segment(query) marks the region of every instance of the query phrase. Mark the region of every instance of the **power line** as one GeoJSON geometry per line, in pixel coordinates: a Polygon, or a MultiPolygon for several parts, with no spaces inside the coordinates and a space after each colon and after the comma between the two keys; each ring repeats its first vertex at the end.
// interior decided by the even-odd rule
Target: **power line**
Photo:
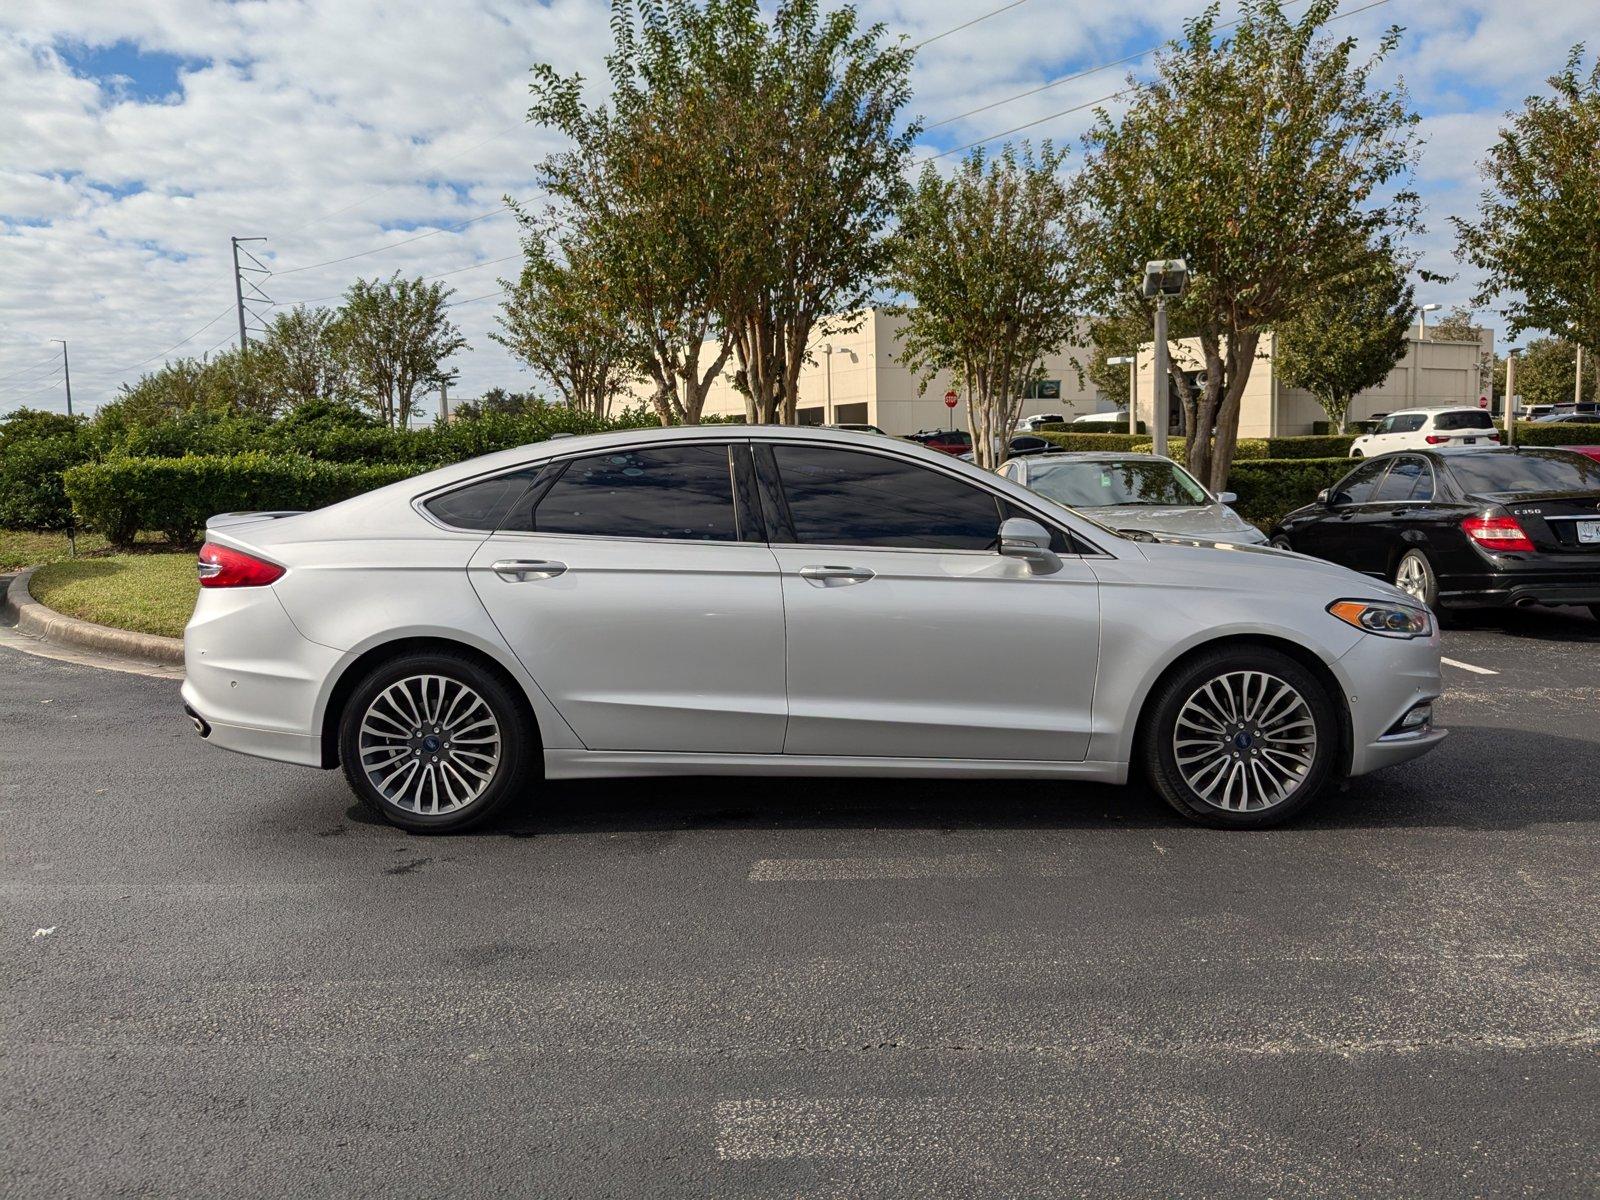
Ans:
{"type": "Polygon", "coordinates": [[[473,303],[498,296],[504,295],[508,289],[503,288],[496,291],[467,299],[459,301],[454,301],[443,306],[446,308],[451,308],[473,303]]]}
{"type": "Polygon", "coordinates": [[[58,377],[47,382],[43,385],[31,391],[23,393],[19,395],[11,397],[12,402],[24,400],[47,391],[53,391],[56,386],[60,383],[60,378],[58,377]]]}
{"type": "MultiPolygon", "coordinates": [[[[49,358],[25,368],[20,369],[12,375],[0,378],[11,380],[13,385],[18,381],[27,382],[26,377],[59,362],[58,356],[53,355],[49,358]]],[[[5,390],[1,386],[0,390],[5,390]]]]}
{"type": "Polygon", "coordinates": [[[333,265],[393,249],[448,232],[454,231],[476,222],[487,219],[505,211],[509,211],[510,205],[503,204],[494,209],[453,225],[440,228],[419,235],[350,255],[307,265],[273,272],[274,276],[279,277],[303,272],[326,266],[333,265]]]}
{"type": "MultiPolygon", "coordinates": [[[[492,260],[488,260],[430,276],[421,277],[420,282],[428,282],[458,274],[477,270],[489,266],[519,259],[523,256],[519,253],[492,260]]],[[[300,300],[272,301],[274,306],[293,306],[318,303],[342,298],[344,292],[319,297],[300,300]]]]}
{"type": "Polygon", "coordinates": [[[234,311],[234,305],[230,304],[189,335],[165,349],[142,360],[124,367],[113,368],[111,373],[116,374],[125,373],[150,362],[157,358],[161,358],[187,343],[213,325],[223,317],[234,311]]]}
{"type": "MultiPolygon", "coordinates": [[[[1123,97],[1134,90],[1133,86],[1092,101],[1072,106],[975,141],[922,158],[918,162],[928,162],[977,147],[1054,119],[1123,97]]],[[[935,128],[1049,89],[1060,84],[1084,77],[1145,56],[1161,49],[1167,42],[1127,57],[1068,75],[1029,90],[934,123],[925,128],[935,128]]],[[[1327,23],[1347,18],[1388,4],[1392,0],[1373,0],[1365,5],[1331,17],[1327,23]]],[[[1241,18],[1217,28],[1224,29],[1240,24],[1241,18]]]]}
{"type": "Polygon", "coordinates": [[[1010,0],[1012,1],[958,25],[913,44],[910,49],[915,50],[984,21],[992,17],[1019,6],[1029,0],[1010,0]]]}

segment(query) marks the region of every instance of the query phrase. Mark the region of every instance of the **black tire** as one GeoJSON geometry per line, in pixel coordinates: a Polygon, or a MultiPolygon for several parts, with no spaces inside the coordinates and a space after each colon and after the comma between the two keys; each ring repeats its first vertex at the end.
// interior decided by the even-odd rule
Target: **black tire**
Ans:
{"type": "MultiPolygon", "coordinates": [[[[1244,830],[1271,827],[1291,818],[1335,786],[1342,776],[1343,752],[1341,726],[1334,697],[1319,678],[1290,656],[1267,647],[1226,646],[1197,654],[1163,680],[1149,698],[1136,754],[1151,785],[1174,810],[1192,821],[1216,828],[1244,830]],[[1315,743],[1309,752],[1310,762],[1281,799],[1247,811],[1229,809],[1212,802],[1186,778],[1178,760],[1175,742],[1180,711],[1208,685],[1241,671],[1265,675],[1299,694],[1315,732],[1315,743]]],[[[1258,752],[1274,743],[1257,735],[1244,743],[1245,751],[1254,743],[1258,752]]],[[[1230,737],[1223,729],[1218,752],[1224,760],[1235,751],[1221,749],[1221,741],[1230,737]]]]}
{"type": "MultiPolygon", "coordinates": [[[[388,822],[414,833],[457,833],[487,820],[513,797],[522,794],[542,757],[536,727],[524,704],[501,679],[467,655],[438,651],[400,655],[376,665],[351,694],[340,717],[339,740],[340,760],[349,785],[364,805],[388,822]],[[387,700],[379,708],[380,717],[370,724],[394,746],[366,747],[369,755],[381,755],[385,749],[413,748],[413,757],[429,756],[435,763],[441,758],[462,768],[476,767],[488,776],[487,783],[465,770],[456,770],[448,788],[482,788],[449,811],[425,811],[427,789],[419,782],[415,808],[406,806],[403,786],[399,800],[386,793],[363,767],[362,727],[375,703],[394,685],[423,678],[448,681],[437,685],[442,695],[451,684],[477,698],[492,716],[493,726],[471,729],[477,739],[488,730],[496,739],[490,748],[498,752],[491,765],[483,742],[453,748],[436,735],[429,743],[387,732],[393,723],[381,715],[390,711],[387,700]]],[[[434,783],[431,798],[435,808],[441,807],[441,787],[434,783]]],[[[457,729],[468,718],[456,718],[457,729]]],[[[425,726],[436,733],[444,727],[425,726]]],[[[392,755],[379,765],[396,760],[392,755]]],[[[441,780],[447,768],[439,767],[441,780]]]]}
{"type": "Polygon", "coordinates": [[[1401,590],[1421,601],[1431,610],[1437,607],[1439,590],[1437,577],[1425,553],[1419,550],[1412,549],[1405,552],[1396,563],[1391,581],[1400,588],[1400,581],[1408,570],[1416,570],[1421,594],[1415,594],[1409,587],[1401,587],[1401,590]]]}
{"type": "Polygon", "coordinates": [[[1598,621],[1600,621],[1600,604],[1593,604],[1588,606],[1588,609],[1593,617],[1598,621]]]}
{"type": "Polygon", "coordinates": [[[1284,533],[1278,533],[1269,539],[1269,545],[1274,548],[1293,551],[1293,548],[1289,538],[1284,533]]]}

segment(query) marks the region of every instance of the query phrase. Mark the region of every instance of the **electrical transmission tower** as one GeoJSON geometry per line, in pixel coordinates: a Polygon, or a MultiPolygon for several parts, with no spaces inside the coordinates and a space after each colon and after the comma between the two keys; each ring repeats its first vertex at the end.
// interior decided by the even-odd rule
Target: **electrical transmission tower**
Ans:
{"type": "MultiPolygon", "coordinates": [[[[244,349],[247,344],[247,315],[260,319],[254,311],[247,308],[246,287],[254,294],[248,298],[248,303],[260,303],[270,307],[272,302],[255,281],[246,277],[259,274],[264,278],[272,273],[259,259],[246,249],[242,252],[252,265],[240,265],[241,243],[267,241],[266,237],[230,237],[236,288],[236,296],[240,349],[244,349]]],[[[256,332],[265,332],[258,327],[256,332]]]]}

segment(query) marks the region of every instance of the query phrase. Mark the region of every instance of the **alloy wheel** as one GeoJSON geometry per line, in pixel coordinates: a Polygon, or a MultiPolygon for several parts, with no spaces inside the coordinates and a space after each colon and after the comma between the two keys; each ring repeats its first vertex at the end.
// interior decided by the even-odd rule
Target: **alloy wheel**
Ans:
{"type": "Polygon", "coordinates": [[[1317,725],[1305,697],[1282,678],[1263,671],[1233,671],[1214,677],[1193,692],[1179,710],[1173,732],[1173,750],[1178,771],[1189,788],[1207,805],[1229,812],[1256,812],[1277,806],[1291,797],[1304,784],[1317,758],[1317,725]]]}
{"type": "Polygon", "coordinates": [[[502,754],[501,730],[491,708],[480,694],[457,679],[432,674],[409,676],[393,682],[375,697],[363,715],[358,740],[361,770],[374,789],[389,803],[408,812],[431,815],[455,812],[475,802],[493,782],[502,754]]]}
{"type": "Polygon", "coordinates": [[[1416,554],[1407,554],[1401,561],[1397,569],[1395,581],[1396,587],[1418,601],[1427,604],[1428,583],[1426,565],[1416,554]]]}

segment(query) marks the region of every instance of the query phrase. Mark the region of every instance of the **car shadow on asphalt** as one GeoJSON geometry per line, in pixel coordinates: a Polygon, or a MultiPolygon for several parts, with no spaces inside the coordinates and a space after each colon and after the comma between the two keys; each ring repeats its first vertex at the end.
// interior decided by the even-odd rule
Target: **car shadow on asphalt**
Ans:
{"type": "Polygon", "coordinates": [[[1582,609],[1573,607],[1551,608],[1530,607],[1518,609],[1472,609],[1448,610],[1442,620],[1446,633],[1494,633],[1523,640],[1564,643],[1600,643],[1600,622],[1582,609]]]}
{"type": "MultiPolygon", "coordinates": [[[[775,829],[919,829],[926,830],[1025,829],[1102,831],[1194,828],[1139,782],[1126,787],[1065,781],[990,778],[957,780],[833,778],[684,777],[559,782],[541,786],[538,795],[466,836],[521,838],[589,833],[683,831],[722,828],[775,829]]],[[[1278,831],[1312,833],[1340,829],[1407,829],[1514,830],[1545,824],[1600,823],[1600,797],[1587,773],[1559,766],[1586,761],[1597,753],[1597,743],[1539,732],[1455,725],[1447,742],[1425,758],[1348,782],[1278,831]]],[[[348,822],[383,826],[382,820],[357,803],[344,814],[348,822]]]]}

